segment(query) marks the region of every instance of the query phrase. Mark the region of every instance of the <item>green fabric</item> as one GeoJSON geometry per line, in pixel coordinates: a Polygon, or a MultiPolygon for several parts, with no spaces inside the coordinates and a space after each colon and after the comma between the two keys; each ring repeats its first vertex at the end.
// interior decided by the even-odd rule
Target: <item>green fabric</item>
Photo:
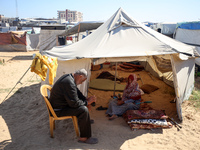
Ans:
{"type": "MultiPolygon", "coordinates": [[[[90,82],[89,87],[91,88],[101,90],[110,91],[114,91],[114,81],[107,79],[94,79],[90,82]]],[[[116,91],[123,91],[126,85],[124,84],[120,84],[116,82],[115,92],[116,91]]]]}

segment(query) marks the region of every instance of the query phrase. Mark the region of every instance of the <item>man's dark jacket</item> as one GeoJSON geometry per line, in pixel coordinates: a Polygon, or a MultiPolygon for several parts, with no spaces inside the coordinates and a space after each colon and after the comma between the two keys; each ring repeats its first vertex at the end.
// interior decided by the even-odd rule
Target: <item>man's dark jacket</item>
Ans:
{"type": "Polygon", "coordinates": [[[81,93],[79,89],[78,89],[73,76],[71,75],[73,74],[66,74],[59,78],[53,86],[52,90],[51,91],[50,98],[49,100],[51,104],[54,109],[62,109],[70,107],[72,108],[76,108],[83,105],[87,106],[87,101],[85,96],[81,93]]]}

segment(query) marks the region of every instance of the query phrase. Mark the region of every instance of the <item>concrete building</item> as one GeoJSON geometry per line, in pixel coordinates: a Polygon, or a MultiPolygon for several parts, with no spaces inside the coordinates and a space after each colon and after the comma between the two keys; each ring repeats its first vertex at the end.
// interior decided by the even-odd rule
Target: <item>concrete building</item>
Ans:
{"type": "Polygon", "coordinates": [[[4,17],[5,16],[0,14],[0,22],[2,21],[2,17],[3,19],[4,17]]]}
{"type": "Polygon", "coordinates": [[[65,21],[72,22],[78,22],[83,21],[83,14],[81,12],[75,11],[71,11],[68,9],[65,10],[67,11],[57,11],[58,13],[58,19],[60,20],[64,20],[65,18],[65,21]]]}
{"type": "Polygon", "coordinates": [[[66,12],[64,11],[57,11],[58,15],[58,19],[61,20],[66,20],[66,12]]]}
{"type": "Polygon", "coordinates": [[[18,18],[12,18],[3,16],[5,15],[0,15],[0,22],[2,27],[16,26],[16,25],[19,20],[18,18]]]}

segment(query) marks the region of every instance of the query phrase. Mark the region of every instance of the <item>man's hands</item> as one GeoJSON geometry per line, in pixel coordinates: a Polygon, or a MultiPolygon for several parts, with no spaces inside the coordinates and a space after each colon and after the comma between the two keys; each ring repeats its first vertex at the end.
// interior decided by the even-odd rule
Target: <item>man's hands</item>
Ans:
{"type": "Polygon", "coordinates": [[[88,105],[89,105],[94,102],[96,102],[96,96],[94,95],[88,98],[87,99],[88,105]]]}
{"type": "Polygon", "coordinates": [[[96,98],[94,94],[93,96],[92,96],[88,98],[87,99],[88,105],[87,106],[90,112],[91,110],[91,104],[94,102],[96,102],[96,98]]]}

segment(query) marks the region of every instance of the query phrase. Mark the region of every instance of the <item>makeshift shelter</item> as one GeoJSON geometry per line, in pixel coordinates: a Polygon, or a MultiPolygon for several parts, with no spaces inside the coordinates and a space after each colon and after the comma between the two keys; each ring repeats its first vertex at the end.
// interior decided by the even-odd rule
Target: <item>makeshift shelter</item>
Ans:
{"type": "MultiPolygon", "coordinates": [[[[88,32],[95,30],[100,26],[104,23],[103,22],[91,21],[86,21],[82,22],[79,22],[72,27],[71,29],[67,30],[66,35],[67,36],[77,35],[76,34],[78,35],[74,37],[76,37],[76,41],[79,41],[80,37],[80,33],[82,33],[83,36],[87,36],[89,34],[88,32]]],[[[82,37],[81,38],[82,40],[82,37]]]]}
{"type": "MultiPolygon", "coordinates": [[[[174,35],[174,39],[178,40],[186,44],[193,45],[191,46],[196,46],[198,50],[199,54],[200,52],[200,21],[196,21],[194,22],[183,22],[177,23],[177,25],[174,35]]],[[[200,66],[200,58],[196,58],[195,61],[196,64],[200,66]]]]}
{"type": "Polygon", "coordinates": [[[66,32],[65,27],[66,29],[65,25],[51,25],[47,26],[41,26],[41,29],[39,38],[39,42],[37,48],[37,50],[38,48],[40,52],[41,51],[53,48],[54,46],[58,46],[58,36],[61,35],[65,35],[66,32]]]}
{"type": "Polygon", "coordinates": [[[38,46],[39,38],[39,34],[27,34],[27,32],[23,31],[10,31],[12,32],[4,33],[0,33],[0,50],[10,50],[25,51],[29,51],[36,50],[37,44],[38,46]]]}
{"type": "Polygon", "coordinates": [[[176,23],[172,22],[162,22],[155,24],[151,25],[151,28],[163,34],[172,38],[175,30],[176,28],[176,23]]]}
{"type": "Polygon", "coordinates": [[[66,73],[71,73],[80,68],[85,68],[89,72],[88,79],[80,88],[84,94],[87,94],[87,89],[91,71],[90,70],[92,61],[95,64],[100,64],[106,62],[117,62],[140,61],[148,61],[152,65],[151,68],[154,68],[153,72],[158,72],[158,74],[163,74],[156,68],[156,61],[154,61],[153,56],[156,56],[160,58],[164,57],[170,60],[172,68],[173,80],[177,100],[176,101],[177,110],[180,120],[182,120],[181,109],[181,103],[190,95],[193,88],[194,80],[194,55],[196,51],[195,47],[184,44],[159,33],[153,30],[139,22],[133,19],[128,15],[120,8],[117,12],[94,32],[90,35],[83,39],[78,42],[68,46],[63,46],[55,47],[50,50],[43,51],[42,54],[51,57],[57,57],[59,61],[58,62],[58,67],[56,80],[62,75],[66,73]]]}

